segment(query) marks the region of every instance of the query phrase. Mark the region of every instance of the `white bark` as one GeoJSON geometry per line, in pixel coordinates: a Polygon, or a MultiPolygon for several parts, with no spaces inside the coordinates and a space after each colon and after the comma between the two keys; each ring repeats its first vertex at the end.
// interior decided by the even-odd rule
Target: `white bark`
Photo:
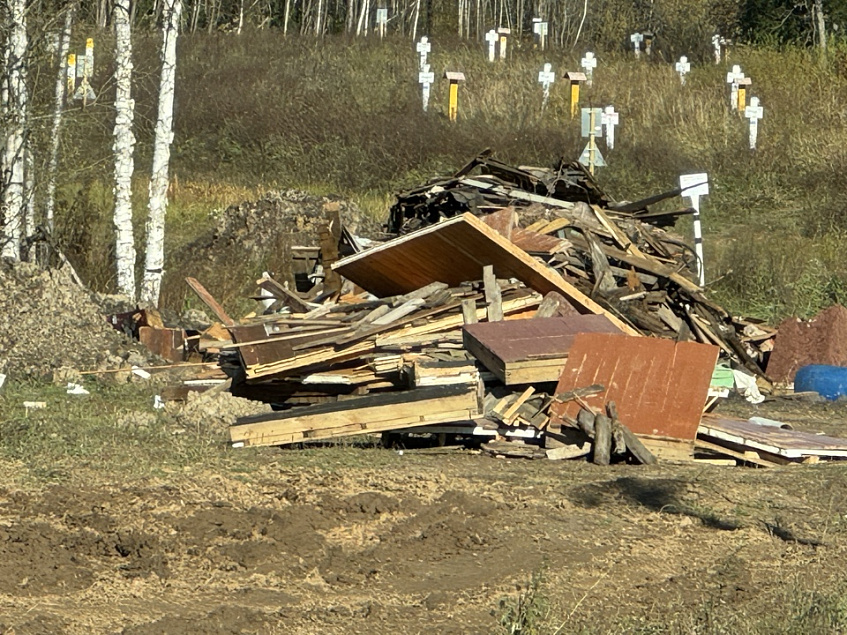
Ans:
{"type": "Polygon", "coordinates": [[[176,62],[176,45],[182,4],[182,0],[165,0],[163,20],[162,68],[160,82],[158,112],[155,135],[152,173],[149,188],[148,218],[146,226],[147,239],[145,269],[141,292],[141,301],[158,307],[164,263],[164,241],[165,219],[167,207],[168,173],[171,144],[173,140],[173,109],[175,86],[176,62]]]}
{"type": "Polygon", "coordinates": [[[116,232],[116,250],[117,282],[119,291],[134,300],[136,296],[135,268],[136,252],[134,244],[132,218],[132,179],[134,167],[133,153],[135,142],[133,130],[134,116],[134,101],[131,96],[132,72],[132,51],[130,17],[130,0],[115,0],[113,13],[116,38],[116,68],[115,72],[116,92],[115,104],[116,112],[113,149],[115,156],[115,206],[113,219],[116,232]]]}
{"type": "Polygon", "coordinates": [[[50,154],[47,168],[45,214],[45,220],[47,228],[52,234],[54,227],[55,194],[60,144],[60,135],[67,82],[66,60],[68,56],[75,6],[71,4],[67,9],[64,25],[59,41],[58,52],[58,70],[57,81],[55,90],[53,118],[51,128],[51,141],[50,154]]]}
{"type": "Polygon", "coordinates": [[[25,170],[25,142],[28,99],[26,80],[26,59],[27,46],[26,15],[26,0],[12,0],[8,5],[11,31],[7,42],[6,89],[7,93],[6,141],[2,159],[4,183],[2,199],[4,222],[1,255],[17,260],[20,256],[21,235],[25,204],[24,190],[25,170]]]}

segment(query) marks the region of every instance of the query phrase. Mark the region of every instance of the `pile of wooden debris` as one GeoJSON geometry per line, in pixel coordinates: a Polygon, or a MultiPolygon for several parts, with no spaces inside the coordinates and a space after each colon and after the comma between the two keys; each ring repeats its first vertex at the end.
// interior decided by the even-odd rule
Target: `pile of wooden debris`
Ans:
{"type": "MultiPolygon", "coordinates": [[[[272,404],[275,412],[239,419],[230,429],[234,446],[281,445],[367,433],[410,434],[458,435],[485,439],[482,449],[496,454],[566,458],[589,455],[601,465],[615,458],[648,464],[659,458],[692,459],[718,355],[759,376],[766,388],[763,359],[775,332],[760,324],[733,319],[692,280],[692,252],[682,240],[657,225],[688,211],[654,214],[647,206],[678,191],[638,203],[616,204],[574,163],[551,170],[511,167],[481,155],[454,175],[398,196],[387,228],[397,237],[364,249],[331,213],[320,237],[322,281],[308,294],[295,291],[266,277],[258,281],[263,314],[223,324],[232,339],[219,345],[221,367],[233,378],[232,393],[272,404]],[[352,255],[340,258],[341,247],[352,255]]],[[[751,463],[778,463],[779,449],[762,446],[754,458],[747,447],[720,437],[725,422],[712,422],[704,450],[751,463]]],[[[797,461],[816,454],[814,449],[786,458],[797,461]]]]}

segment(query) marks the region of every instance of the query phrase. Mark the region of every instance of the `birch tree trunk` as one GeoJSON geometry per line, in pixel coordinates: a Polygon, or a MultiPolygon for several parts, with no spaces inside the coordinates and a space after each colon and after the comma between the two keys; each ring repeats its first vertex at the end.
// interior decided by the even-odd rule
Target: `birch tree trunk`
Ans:
{"type": "Polygon", "coordinates": [[[141,291],[141,301],[158,307],[164,263],[164,234],[167,205],[168,175],[170,148],[173,138],[173,112],[176,66],[176,47],[182,4],[182,0],[165,0],[163,20],[162,68],[160,82],[158,113],[155,134],[152,174],[149,187],[148,217],[146,227],[147,236],[145,269],[141,291]]]}
{"type": "Polygon", "coordinates": [[[116,69],[115,73],[116,93],[115,103],[116,113],[113,148],[115,156],[115,185],[114,189],[115,205],[113,220],[116,232],[116,249],[117,283],[119,291],[134,301],[136,297],[136,287],[135,272],[136,252],[134,244],[132,217],[132,179],[134,168],[133,154],[135,139],[133,131],[134,115],[134,101],[131,96],[132,70],[132,51],[130,19],[130,0],[115,0],[113,13],[116,37],[116,69]]]}
{"type": "Polygon", "coordinates": [[[66,78],[67,72],[66,66],[75,9],[75,4],[67,6],[63,29],[60,37],[58,49],[58,71],[54,102],[54,109],[51,130],[51,139],[50,154],[48,162],[46,180],[45,223],[51,235],[54,229],[55,194],[60,144],[60,134],[67,82],[66,78]]]}
{"type": "Polygon", "coordinates": [[[28,100],[26,81],[26,57],[27,49],[26,12],[26,0],[11,0],[8,5],[10,24],[10,31],[7,42],[6,89],[7,93],[6,140],[2,158],[2,164],[4,185],[2,199],[4,218],[2,248],[0,255],[16,260],[20,259],[22,224],[24,212],[25,148],[26,123],[28,100]]]}
{"type": "Polygon", "coordinates": [[[825,52],[827,47],[826,23],[823,8],[823,0],[814,0],[814,6],[815,20],[816,22],[815,27],[817,32],[818,42],[818,47],[825,52]]]}

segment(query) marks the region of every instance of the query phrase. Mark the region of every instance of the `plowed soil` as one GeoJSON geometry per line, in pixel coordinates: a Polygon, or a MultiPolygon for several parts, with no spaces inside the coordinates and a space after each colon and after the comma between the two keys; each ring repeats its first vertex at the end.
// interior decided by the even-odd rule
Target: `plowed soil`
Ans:
{"type": "Polygon", "coordinates": [[[839,632],[834,604],[841,596],[847,522],[847,470],[841,464],[763,469],[706,465],[613,466],[605,469],[582,462],[503,460],[454,449],[395,450],[353,447],[256,451],[228,472],[198,468],[137,482],[82,470],[60,484],[16,485],[12,465],[4,465],[0,502],[0,633],[124,633],[128,634],[277,633],[382,633],[781,632],[779,624],[813,625],[790,632],[839,632]],[[525,631],[512,629],[521,614],[525,631]]]}

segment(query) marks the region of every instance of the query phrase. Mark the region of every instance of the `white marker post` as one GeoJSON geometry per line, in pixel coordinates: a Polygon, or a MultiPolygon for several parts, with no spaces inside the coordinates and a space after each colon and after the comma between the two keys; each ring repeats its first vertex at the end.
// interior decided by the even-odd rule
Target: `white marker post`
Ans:
{"type": "Polygon", "coordinates": [[[738,83],[740,79],[744,78],[744,74],[739,65],[734,65],[731,71],[728,72],[726,76],[726,82],[731,86],[730,101],[730,109],[734,111],[738,109],[738,83]]]}
{"type": "Polygon", "coordinates": [[[539,72],[538,79],[539,83],[541,83],[543,90],[542,112],[546,109],[549,99],[550,88],[556,79],[555,74],[552,70],[552,65],[549,63],[545,63],[542,71],[539,72]]]}
{"type": "Polygon", "coordinates": [[[676,64],[675,68],[680,77],[681,85],[686,85],[686,76],[690,71],[690,64],[686,56],[682,56],[676,64]]]}
{"type": "Polygon", "coordinates": [[[597,60],[595,57],[593,52],[586,52],[581,61],[581,66],[584,70],[586,77],[586,86],[591,87],[593,83],[593,71],[597,64],[597,60]]]}
{"type": "Polygon", "coordinates": [[[485,34],[485,39],[488,43],[488,58],[489,62],[494,63],[496,56],[496,48],[498,40],[499,39],[497,33],[494,29],[492,29],[485,34]]]}
{"type": "Polygon", "coordinates": [[[546,50],[546,43],[548,32],[548,22],[544,21],[540,18],[533,18],[533,32],[537,39],[537,44],[541,51],[546,50]]]}
{"type": "Polygon", "coordinates": [[[712,38],[712,43],[714,51],[715,63],[717,65],[719,65],[721,61],[721,49],[723,42],[723,38],[719,34],[715,34],[712,38]]]}
{"type": "Polygon", "coordinates": [[[701,196],[709,195],[708,174],[704,173],[681,175],[680,180],[681,196],[688,197],[691,201],[691,205],[695,212],[693,216],[695,251],[698,260],[697,264],[698,270],[698,279],[701,287],[705,286],[704,256],[699,201],[701,196]]]}
{"type": "Polygon", "coordinates": [[[630,35],[630,40],[633,45],[636,59],[640,59],[641,51],[641,43],[643,40],[643,35],[637,32],[630,35]]]}
{"type": "Polygon", "coordinates": [[[427,59],[428,55],[431,50],[431,43],[429,43],[427,36],[422,36],[420,40],[416,46],[416,51],[418,52],[420,59],[419,65],[419,69],[423,71],[427,64],[427,59]]]}
{"type": "Polygon", "coordinates": [[[425,64],[423,68],[419,73],[419,82],[422,86],[422,97],[423,111],[428,112],[428,104],[430,97],[431,87],[434,82],[434,73],[430,71],[430,64],[425,64]]]}
{"type": "Polygon", "coordinates": [[[608,105],[604,110],[601,116],[601,123],[605,128],[605,136],[607,148],[610,150],[614,149],[615,141],[615,128],[619,123],[619,113],[616,112],[613,105],[608,105]]]}
{"type": "Polygon", "coordinates": [[[76,82],[76,54],[70,53],[67,58],[67,84],[66,99],[70,100],[74,97],[76,82]]]}
{"type": "Polygon", "coordinates": [[[749,146],[751,150],[756,150],[757,138],[758,120],[763,119],[763,107],[759,105],[759,98],[754,96],[755,97],[751,97],[749,105],[745,108],[745,117],[749,119],[749,146]]]}
{"type": "Polygon", "coordinates": [[[385,35],[388,18],[388,8],[377,8],[376,15],[376,20],[379,33],[380,39],[383,39],[385,35]]]}
{"type": "Polygon", "coordinates": [[[505,60],[507,56],[507,48],[508,38],[511,32],[510,28],[501,27],[496,30],[499,36],[499,56],[501,60],[505,60]]]}
{"type": "Polygon", "coordinates": [[[89,38],[86,40],[85,63],[85,76],[88,80],[93,76],[94,62],[94,42],[93,38],[89,38]]]}
{"type": "Polygon", "coordinates": [[[599,108],[583,108],[581,111],[581,129],[582,137],[587,137],[589,141],[579,158],[578,162],[589,167],[589,171],[593,176],[596,167],[605,167],[606,163],[599,149],[596,145],[596,136],[602,134],[602,110],[599,108]]]}

